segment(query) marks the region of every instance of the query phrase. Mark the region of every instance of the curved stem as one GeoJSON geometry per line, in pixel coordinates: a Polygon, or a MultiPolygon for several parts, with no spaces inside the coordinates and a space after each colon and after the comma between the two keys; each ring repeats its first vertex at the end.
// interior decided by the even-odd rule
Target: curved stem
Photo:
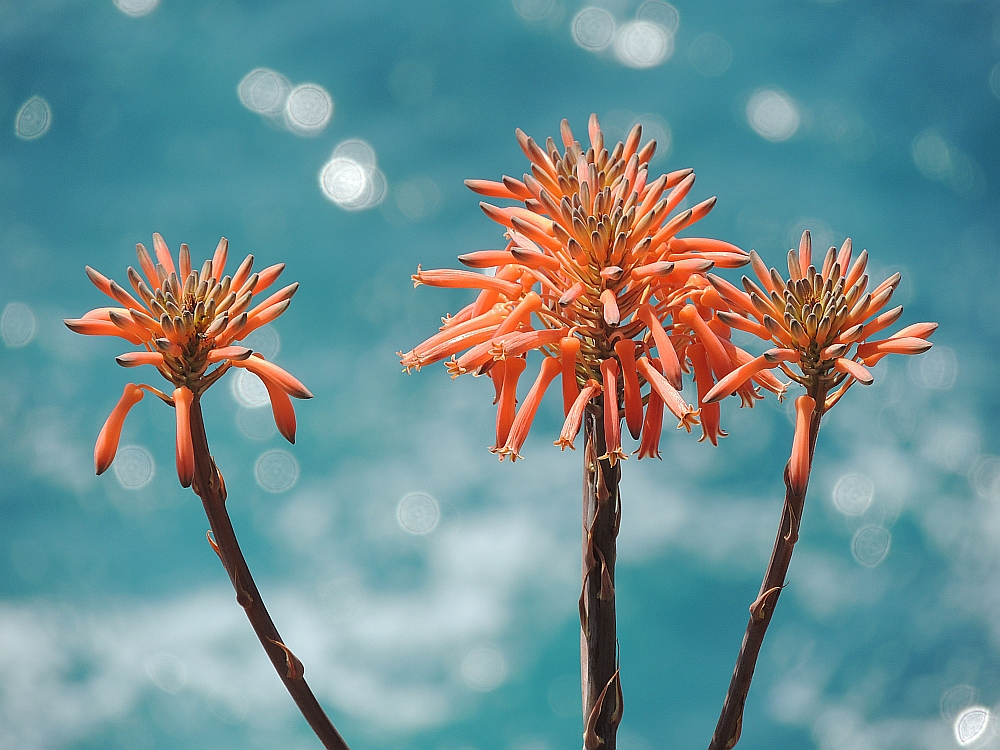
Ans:
{"type": "Polygon", "coordinates": [[[210,453],[199,399],[196,395],[191,407],[191,428],[195,459],[195,476],[193,488],[202,500],[215,540],[213,544],[235,588],[237,601],[243,608],[253,628],[279,676],[304,717],[327,750],[349,750],[348,746],[325,713],[304,679],[302,664],[284,644],[262,600],[240,548],[225,505],[226,495],[224,482],[210,453]]]}
{"type": "MultiPolygon", "coordinates": [[[[745,704],[762,643],[784,585],[793,550],[798,538],[808,481],[799,495],[792,490],[786,465],[784,479],[786,488],[784,505],[774,546],[758,597],[750,606],[750,617],[733,674],[718,723],[708,750],[731,750],[740,739],[745,704]]],[[[822,389],[810,389],[810,394],[817,402],[809,424],[809,464],[811,468],[821,420],[824,411],[825,393],[822,389]]]]}
{"type": "Polygon", "coordinates": [[[583,584],[579,603],[581,624],[581,668],[585,750],[615,750],[617,728],[621,719],[623,704],[618,667],[614,579],[616,545],[621,509],[619,492],[620,466],[598,458],[607,452],[604,437],[602,409],[593,403],[585,411],[584,424],[585,438],[583,504],[583,584]]]}

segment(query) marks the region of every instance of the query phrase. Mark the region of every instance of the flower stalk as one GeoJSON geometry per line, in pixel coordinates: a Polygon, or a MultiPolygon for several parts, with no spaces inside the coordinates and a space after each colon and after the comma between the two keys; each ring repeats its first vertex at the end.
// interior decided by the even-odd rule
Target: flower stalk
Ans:
{"type": "Polygon", "coordinates": [[[740,366],[721,378],[699,402],[712,405],[733,394],[750,378],[758,378],[776,367],[807,391],[795,400],[796,420],[791,454],[784,472],[786,491],[783,511],[770,561],[757,599],[750,605],[750,618],[710,750],[730,750],[739,742],[746,699],[761,646],[782,589],[799,531],[821,418],[857,382],[869,386],[874,379],[869,369],[887,354],[921,354],[932,347],[927,339],[938,326],[932,322],[910,325],[885,339],[868,340],[898,320],[904,310],[901,306],[882,312],[900,281],[898,272],[868,292],[867,251],[863,251],[852,263],[852,241],[847,238],[840,250],[830,247],[819,270],[812,262],[812,242],[808,230],[801,237],[798,251],[791,249],[787,256],[788,277],[766,266],[755,252],[750,252],[750,262],[760,285],[743,276],[743,291],[714,275],[708,278],[719,294],[717,315],[724,324],[756,335],[775,346],[756,358],[744,359],[740,366]]]}
{"type": "Polygon", "coordinates": [[[316,735],[328,750],[349,750],[348,746],[321,707],[304,678],[304,669],[301,662],[284,643],[266,608],[242,553],[226,507],[225,483],[210,453],[199,397],[195,395],[190,410],[190,424],[194,458],[194,474],[193,489],[201,499],[211,527],[209,542],[219,557],[229,576],[236,593],[237,602],[243,607],[249,621],[283,684],[316,735]]]}
{"type": "Polygon", "coordinates": [[[623,700],[619,672],[616,625],[616,608],[614,583],[617,537],[620,525],[621,504],[619,490],[622,463],[609,461],[602,412],[596,401],[586,408],[584,429],[585,433],[583,505],[582,591],[579,604],[581,625],[581,670],[585,750],[614,750],[616,746],[616,732],[622,716],[623,700]]]}
{"type": "Polygon", "coordinates": [[[745,704],[762,643],[784,586],[793,551],[798,538],[813,457],[824,409],[825,393],[818,389],[811,395],[816,405],[808,419],[808,459],[806,473],[798,481],[793,480],[791,468],[794,456],[789,461],[784,474],[785,500],[773,549],[757,598],[749,607],[750,616],[720,716],[708,750],[729,750],[737,744],[741,733],[745,704]]]}

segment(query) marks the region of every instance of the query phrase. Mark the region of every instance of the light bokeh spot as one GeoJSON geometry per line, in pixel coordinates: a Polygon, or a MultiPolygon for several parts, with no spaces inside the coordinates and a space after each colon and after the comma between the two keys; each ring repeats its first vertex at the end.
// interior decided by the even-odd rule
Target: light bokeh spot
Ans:
{"type": "Polygon", "coordinates": [[[152,683],[165,692],[172,695],[180,692],[187,683],[188,679],[187,669],[178,657],[170,653],[159,653],[148,657],[143,663],[144,670],[152,683]]]}
{"type": "Polygon", "coordinates": [[[34,140],[43,136],[50,128],[52,121],[52,109],[46,100],[38,96],[33,96],[23,103],[15,117],[15,133],[18,138],[25,140],[34,140]]]}
{"type": "Polygon", "coordinates": [[[285,450],[272,450],[264,453],[257,459],[254,472],[258,483],[265,491],[276,493],[288,492],[296,483],[299,475],[299,467],[295,458],[285,450]]]}
{"type": "Polygon", "coordinates": [[[251,408],[259,408],[269,403],[269,398],[266,387],[259,377],[244,369],[238,369],[230,379],[232,395],[241,406],[251,408]]]}
{"type": "Polygon", "coordinates": [[[726,40],[718,34],[707,32],[699,35],[692,41],[688,53],[689,60],[696,71],[700,74],[707,77],[716,77],[726,72],[732,64],[733,56],[733,49],[726,40]]]}
{"type": "Polygon", "coordinates": [[[861,528],[854,535],[851,542],[851,550],[856,561],[864,566],[873,568],[879,565],[885,558],[889,552],[891,541],[891,536],[888,530],[880,526],[871,525],[861,528]]]}
{"type": "Polygon", "coordinates": [[[768,88],[755,91],[751,96],[746,107],[746,117],[749,125],[758,135],[772,142],[779,142],[791,138],[797,131],[800,125],[801,119],[798,107],[788,95],[777,89],[768,88]]]}
{"type": "Polygon", "coordinates": [[[114,4],[121,12],[132,17],[141,17],[150,14],[158,7],[160,0],[114,0],[114,4]]]}
{"type": "Polygon", "coordinates": [[[421,535],[428,534],[437,527],[440,517],[438,502],[431,495],[421,492],[415,492],[407,495],[399,502],[397,509],[397,520],[402,529],[410,534],[421,535]]]}
{"type": "Polygon", "coordinates": [[[0,318],[0,336],[8,348],[18,348],[27,345],[35,336],[37,325],[33,311],[27,304],[19,302],[10,302],[5,306],[0,318]]]}
{"type": "Polygon", "coordinates": [[[676,7],[669,3],[656,0],[650,0],[641,5],[636,12],[636,19],[658,25],[671,35],[675,34],[679,26],[680,20],[680,14],[676,7]]]}
{"type": "Polygon", "coordinates": [[[293,88],[288,95],[285,105],[285,122],[291,131],[304,136],[313,136],[319,134],[326,126],[332,117],[334,108],[333,101],[328,92],[319,85],[311,83],[304,83],[293,88]]]}
{"type": "Polygon", "coordinates": [[[260,327],[251,332],[247,337],[242,339],[240,343],[263,355],[267,360],[273,360],[280,351],[280,336],[273,325],[268,324],[260,327]]]}
{"type": "Polygon", "coordinates": [[[941,135],[934,129],[928,129],[921,132],[913,141],[911,145],[911,151],[914,162],[921,173],[930,179],[942,179],[952,170],[952,160],[949,147],[941,135]]]}
{"type": "Polygon", "coordinates": [[[579,11],[571,22],[571,30],[573,38],[577,45],[589,51],[600,51],[610,45],[614,37],[615,29],[615,22],[613,16],[607,11],[602,8],[594,7],[586,7],[579,11]]]}
{"type": "Polygon", "coordinates": [[[461,664],[461,676],[466,685],[471,689],[482,692],[488,692],[496,689],[503,683],[507,675],[507,665],[503,654],[491,647],[477,647],[468,652],[461,664]]]}
{"type": "Polygon", "coordinates": [[[333,158],[340,158],[350,160],[359,166],[364,169],[371,170],[376,166],[377,158],[374,148],[368,143],[361,139],[352,138],[344,140],[337,145],[332,154],[333,158]]]}
{"type": "Polygon", "coordinates": [[[936,344],[932,349],[916,357],[909,357],[908,368],[911,378],[918,384],[931,389],[940,390],[950,390],[956,382],[958,371],[957,357],[953,349],[936,344]]]}
{"type": "Polygon", "coordinates": [[[954,736],[960,746],[969,746],[983,737],[987,730],[990,722],[990,712],[988,708],[981,706],[972,706],[959,713],[954,722],[954,736]]]}
{"type": "Polygon", "coordinates": [[[846,474],[836,484],[833,491],[833,501],[838,510],[847,516],[857,516],[862,514],[868,509],[872,502],[874,494],[874,487],[872,482],[865,477],[855,474],[846,474]]]}
{"type": "Polygon", "coordinates": [[[618,32],[615,42],[615,54],[617,59],[626,66],[639,69],[654,67],[668,60],[674,51],[674,36],[663,27],[650,21],[637,20],[622,25],[618,32]]]}
{"type": "Polygon", "coordinates": [[[1000,458],[990,455],[981,455],[973,462],[968,474],[969,483],[977,495],[985,500],[1000,500],[1000,458]]]}
{"type": "Polygon", "coordinates": [[[145,448],[135,445],[128,445],[120,447],[115,457],[113,466],[116,477],[123,488],[130,490],[138,490],[148,485],[155,476],[155,461],[151,453],[145,448]]]}
{"type": "Polygon", "coordinates": [[[337,145],[331,158],[321,169],[319,175],[320,188],[325,197],[344,210],[357,211],[371,208],[380,204],[384,199],[388,190],[387,180],[381,170],[377,168],[375,150],[364,141],[357,139],[349,139],[337,145]]]}
{"type": "Polygon", "coordinates": [[[540,20],[549,16],[555,8],[556,0],[512,0],[512,4],[516,13],[525,20],[540,20]]]}
{"type": "Polygon", "coordinates": [[[408,219],[412,221],[418,221],[428,218],[436,212],[440,202],[440,192],[435,182],[428,177],[420,176],[411,178],[399,185],[396,191],[396,203],[401,213],[408,219]]]}
{"type": "Polygon", "coordinates": [[[976,702],[977,696],[975,688],[969,685],[964,684],[951,687],[942,695],[940,703],[940,708],[942,715],[946,720],[951,721],[955,719],[963,710],[971,706],[976,702]]]}
{"type": "Polygon", "coordinates": [[[287,78],[275,71],[267,68],[257,68],[248,73],[240,82],[238,86],[238,95],[241,102],[247,109],[258,114],[267,115],[277,115],[283,111],[291,91],[291,85],[287,78]]]}
{"type": "Polygon", "coordinates": [[[249,439],[257,441],[269,440],[278,432],[270,409],[258,408],[244,408],[238,410],[236,416],[236,425],[240,432],[249,439]]]}

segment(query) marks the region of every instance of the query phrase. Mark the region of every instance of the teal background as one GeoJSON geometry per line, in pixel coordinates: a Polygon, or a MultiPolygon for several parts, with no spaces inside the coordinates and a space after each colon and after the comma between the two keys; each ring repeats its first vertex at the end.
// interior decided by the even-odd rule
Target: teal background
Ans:
{"type": "MultiPolygon", "coordinates": [[[[499,464],[486,449],[493,441],[492,385],[484,379],[451,381],[441,366],[402,376],[394,352],[414,347],[471,297],[464,291],[411,288],[414,267],[453,267],[457,253],[499,246],[502,236],[461,180],[522,174],[527,164],[512,134],[517,126],[542,141],[567,117],[582,141],[591,111],[618,137],[634,117],[670,131],[672,144],[656,171],[696,168],[695,202],[716,194],[720,203],[697,231],[755,249],[774,265],[807,227],[821,246],[851,237],[872,254],[873,276],[902,272],[903,324],[936,319],[935,349],[922,360],[888,359],[877,365],[875,386],[853,389],[824,423],[800,542],[757,670],[740,748],[953,749],[955,707],[1000,703],[1000,544],[997,347],[1000,5],[995,2],[681,2],[673,56],[643,71],[575,45],[569,28],[579,2],[296,2],[164,0],[148,17],[128,18],[108,0],[6,0],[0,7],[0,306],[27,304],[37,325],[26,345],[0,347],[0,748],[308,748],[317,746],[269,667],[208,544],[200,503],[175,481],[171,410],[147,398],[130,415],[121,441],[150,451],[156,477],[139,491],[92,472],[92,444],[126,381],[149,375],[114,365],[126,342],[72,335],[60,321],[105,303],[83,274],[85,263],[122,282],[135,245],[159,230],[174,251],[184,241],[203,260],[225,234],[233,257],[287,263],[284,279],[303,283],[288,312],[272,326],[281,341],[276,360],[309,386],[316,398],[298,403],[297,484],[283,493],[266,492],[253,478],[259,455],[283,447],[279,436],[251,440],[236,427],[240,408],[226,379],[205,398],[210,441],[229,488],[231,515],[266,600],[319,697],[352,747],[455,750],[567,750],[580,746],[577,616],[581,455],[552,447],[562,421],[556,398],[546,399],[520,462],[499,464]],[[325,131],[304,139],[243,108],[236,92],[242,76],[261,65],[326,88],[336,105],[325,131]],[[336,144],[349,137],[370,142],[390,188],[380,207],[348,213],[323,197],[317,175],[336,144]],[[772,143],[749,127],[746,105],[758,89],[780,89],[800,116],[794,136],[772,143]],[[397,522],[397,504],[415,490],[437,498],[441,522],[427,535],[406,534],[397,522]],[[51,105],[52,128],[36,141],[15,138],[14,119],[23,102],[37,94],[51,105]],[[834,504],[834,488],[847,473],[867,478],[875,493],[865,516],[846,516],[834,504]],[[733,63],[720,75],[704,76],[692,61],[692,44],[707,32],[728,42],[733,63]],[[874,568],[852,557],[852,536],[872,524],[892,534],[888,555],[874,568]]],[[[666,427],[662,461],[626,461],[618,588],[624,710],[622,750],[707,747],[777,524],[791,428],[786,405],[769,399],[751,411],[725,404],[722,423],[732,434],[717,448],[666,427]]],[[[633,16],[638,3],[604,3],[620,24],[633,16]]],[[[999,746],[991,718],[981,746],[999,746]]]]}

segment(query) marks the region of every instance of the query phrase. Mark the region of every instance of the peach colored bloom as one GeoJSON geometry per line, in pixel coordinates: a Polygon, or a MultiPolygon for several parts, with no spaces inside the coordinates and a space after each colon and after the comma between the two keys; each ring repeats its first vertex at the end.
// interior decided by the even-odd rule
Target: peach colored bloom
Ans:
{"type": "MultiPolygon", "coordinates": [[[[443,360],[452,376],[490,374],[498,395],[497,434],[493,452],[516,459],[545,388],[560,374],[565,424],[556,445],[571,447],[587,405],[602,393],[608,459],[613,463],[622,458],[620,413],[634,439],[640,440],[639,458],[656,455],[664,405],[688,431],[698,422],[698,411],[680,396],[683,372],[691,372],[702,394],[751,356],[729,342],[729,328],[715,317],[722,299],[704,274],[712,267],[733,268],[746,264],[750,257],[738,247],[715,239],[675,236],[706,216],[715,204],[715,197],[674,214],[695,183],[689,168],[653,178],[648,167],[656,146],[653,140],[640,147],[641,128],[636,126],[623,143],[608,147],[595,115],[589,121],[590,147],[577,143],[565,119],[560,126],[562,149],[549,137],[543,147],[518,129],[517,139],[531,166],[521,180],[505,176],[501,181],[467,180],[467,187],[487,197],[515,202],[511,207],[480,203],[487,216],[505,228],[506,247],[458,256],[463,265],[478,271],[420,269],[413,276],[414,284],[477,290],[476,299],[455,314],[445,317],[439,332],[400,357],[406,372],[443,360]],[[543,355],[542,372],[521,408],[526,418],[515,423],[517,380],[531,350],[543,355]],[[702,367],[687,356],[693,343],[710,353],[711,367],[702,367]]],[[[724,434],[715,418],[701,424],[713,443],[724,434]]],[[[759,394],[748,384],[741,389],[749,403],[759,394]]]]}
{"type": "Polygon", "coordinates": [[[810,395],[823,398],[822,412],[832,407],[856,381],[868,386],[874,379],[867,368],[887,354],[919,354],[931,348],[928,338],[938,326],[933,323],[918,323],[884,339],[869,339],[897,321],[903,312],[902,305],[882,313],[900,280],[898,272],[868,292],[867,251],[863,251],[852,264],[852,240],[847,239],[840,250],[829,248],[820,271],[811,263],[812,249],[809,231],[802,234],[798,251],[789,251],[787,262],[789,277],[787,282],[776,269],[768,269],[754,251],[749,254],[760,285],[743,276],[743,291],[711,273],[708,277],[723,303],[717,306],[717,318],[727,325],[748,332],[777,345],[722,377],[706,396],[705,403],[716,402],[736,391],[751,378],[763,383],[761,374],[778,367],[790,378],[806,387],[810,395]]]}
{"type": "Polygon", "coordinates": [[[136,248],[142,275],[130,266],[126,274],[135,295],[88,266],[85,271],[93,283],[120,306],[95,308],[79,319],[66,319],[68,328],[81,334],[117,336],[145,349],[126,353],[115,359],[124,368],[152,364],[173,387],[171,396],[149,385],[129,383],[103,428],[95,446],[95,465],[98,475],[107,470],[115,457],[125,416],[147,391],[176,408],[177,470],[182,486],[190,486],[194,471],[194,459],[189,420],[191,403],[233,366],[245,368],[262,380],[269,394],[277,427],[290,442],[294,442],[295,418],[289,397],[311,398],[311,393],[295,378],[251,349],[234,344],[285,312],[299,284],[289,285],[252,307],[252,297],[272,285],[285,267],[282,263],[253,274],[253,256],[248,256],[232,276],[224,275],[229,243],[223,237],[213,256],[200,270],[192,269],[188,245],[181,244],[177,266],[160,234],[153,234],[155,260],[141,243],[136,248]]]}

